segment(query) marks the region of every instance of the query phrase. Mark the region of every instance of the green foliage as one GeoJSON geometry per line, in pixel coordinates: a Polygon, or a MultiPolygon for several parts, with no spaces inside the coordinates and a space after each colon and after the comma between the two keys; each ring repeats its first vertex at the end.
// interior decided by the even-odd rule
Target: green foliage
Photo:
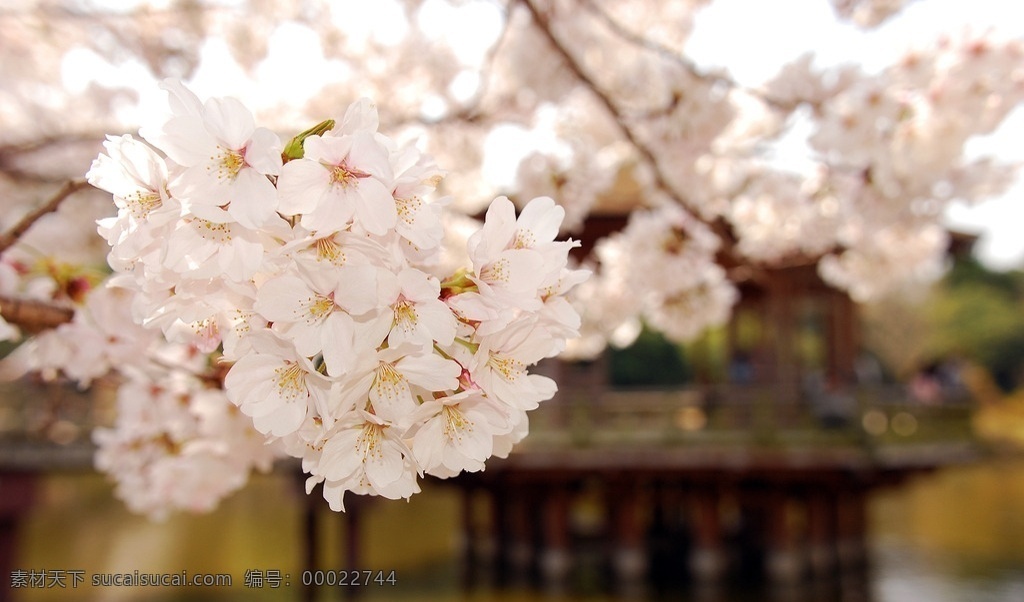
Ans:
{"type": "Polygon", "coordinates": [[[1020,272],[995,272],[985,268],[972,258],[964,258],[957,261],[945,279],[930,304],[929,315],[934,324],[929,349],[935,357],[961,356],[985,367],[1003,390],[1010,390],[1021,384],[1022,367],[1024,367],[1024,275],[1020,272]]]}
{"type": "Polygon", "coordinates": [[[609,356],[611,385],[615,387],[633,387],[682,385],[691,380],[692,370],[682,350],[668,341],[658,333],[645,328],[633,345],[624,349],[611,349],[609,356]]]}

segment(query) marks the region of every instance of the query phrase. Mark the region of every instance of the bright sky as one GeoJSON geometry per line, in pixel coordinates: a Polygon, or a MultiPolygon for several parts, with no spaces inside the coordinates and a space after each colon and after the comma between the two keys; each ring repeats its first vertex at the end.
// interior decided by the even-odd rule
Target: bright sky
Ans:
{"type": "MultiPolygon", "coordinates": [[[[687,51],[699,64],[725,66],[739,82],[753,87],[775,74],[781,66],[811,49],[819,67],[854,61],[873,71],[893,62],[908,48],[926,46],[944,33],[956,35],[965,31],[984,32],[992,30],[1006,36],[1024,38],[1024,0],[918,0],[880,28],[866,32],[836,21],[827,0],[716,0],[699,14],[687,51]]],[[[212,95],[232,95],[270,107],[288,99],[314,93],[325,73],[339,74],[336,62],[325,59],[316,37],[304,26],[286,22],[269,38],[270,55],[252,79],[233,61],[223,40],[209,40],[201,51],[202,65],[189,84],[202,98],[212,95]],[[295,62],[278,49],[301,50],[306,71],[295,69],[295,62]]],[[[995,267],[1024,266],[1024,176],[1008,194],[973,208],[955,207],[948,214],[952,226],[984,234],[978,248],[983,260],[995,267]]],[[[464,56],[478,54],[497,34],[500,14],[494,3],[478,2],[453,6],[434,0],[422,11],[417,25],[433,35],[457,42],[464,56]]],[[[74,52],[65,63],[65,83],[71,91],[84,88],[91,80],[110,85],[132,84],[141,91],[143,112],[163,104],[163,96],[141,64],[113,66],[89,51],[74,52]]],[[[351,35],[384,44],[395,43],[401,34],[390,11],[398,10],[395,0],[366,3],[338,0],[336,25],[351,35]]],[[[971,155],[992,154],[1007,161],[1024,161],[1024,111],[1018,109],[997,133],[969,145],[971,155]]],[[[492,137],[495,147],[526,149],[553,145],[552,138],[512,126],[498,130],[492,137]]],[[[499,184],[514,177],[507,154],[499,163],[485,164],[485,175],[499,184]]]]}
{"type": "MultiPolygon", "coordinates": [[[[826,0],[716,0],[698,16],[693,35],[687,47],[688,54],[701,65],[726,66],[734,78],[746,85],[755,86],[772,76],[781,66],[811,49],[815,52],[817,65],[822,67],[848,62],[859,63],[869,70],[877,70],[897,60],[906,49],[927,46],[944,33],[955,35],[965,32],[993,32],[1008,37],[1024,38],[1024,0],[921,0],[909,6],[879,28],[865,33],[850,25],[837,23],[826,0]]],[[[977,248],[982,260],[994,268],[1024,267],[1024,175],[1023,171],[1016,185],[1004,196],[971,208],[957,205],[947,214],[950,226],[983,234],[977,248]]],[[[972,156],[990,154],[1007,161],[1024,163],[1024,110],[1017,109],[994,135],[972,141],[967,150],[972,156]]]]}

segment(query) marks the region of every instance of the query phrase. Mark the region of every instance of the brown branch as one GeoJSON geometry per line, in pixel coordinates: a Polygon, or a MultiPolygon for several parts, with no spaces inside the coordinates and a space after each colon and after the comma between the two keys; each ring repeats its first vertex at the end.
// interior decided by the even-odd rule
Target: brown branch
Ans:
{"type": "Polygon", "coordinates": [[[38,300],[20,299],[8,297],[0,297],[0,314],[8,322],[18,326],[28,333],[34,333],[53,328],[71,321],[74,315],[74,310],[68,307],[38,300]]]}
{"type": "MultiPolygon", "coordinates": [[[[609,114],[620,133],[637,151],[642,161],[650,167],[655,187],[696,217],[700,215],[699,208],[691,206],[669,181],[653,150],[628,126],[626,117],[612,99],[590,75],[555,34],[547,17],[541,13],[531,0],[518,0],[526,8],[539,30],[575,77],[590,90],[593,95],[609,114]]],[[[728,224],[720,219],[707,224],[722,241],[724,247],[730,251],[735,239],[728,224]]]]}
{"type": "Polygon", "coordinates": [[[56,211],[62,202],[75,193],[90,185],[83,179],[75,179],[68,182],[43,205],[35,209],[25,216],[9,230],[0,235],[0,255],[15,244],[33,224],[46,214],[56,211]]]}

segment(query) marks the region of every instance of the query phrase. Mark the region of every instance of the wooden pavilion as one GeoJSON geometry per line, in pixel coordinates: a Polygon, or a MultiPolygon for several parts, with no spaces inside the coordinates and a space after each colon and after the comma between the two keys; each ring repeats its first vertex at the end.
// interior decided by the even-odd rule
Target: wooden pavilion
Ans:
{"type": "MultiPolygon", "coordinates": [[[[681,574],[697,582],[714,582],[733,571],[749,571],[781,584],[864,566],[866,559],[866,502],[872,491],[946,465],[971,461],[981,453],[969,430],[970,406],[961,391],[951,392],[943,404],[926,406],[912,400],[902,385],[883,382],[862,351],[856,305],[848,295],[823,283],[812,263],[798,263],[783,267],[731,270],[742,296],[723,335],[726,342],[717,375],[698,371],[694,382],[680,388],[618,390],[610,385],[606,358],[586,363],[552,362],[542,368],[559,382],[559,394],[530,415],[531,435],[505,460],[492,459],[484,472],[462,476],[452,482],[463,490],[467,566],[495,569],[501,575],[532,574],[557,584],[589,565],[625,584],[681,574]]],[[[610,214],[589,220],[581,251],[587,252],[594,239],[622,227],[623,218],[610,214]]]]}

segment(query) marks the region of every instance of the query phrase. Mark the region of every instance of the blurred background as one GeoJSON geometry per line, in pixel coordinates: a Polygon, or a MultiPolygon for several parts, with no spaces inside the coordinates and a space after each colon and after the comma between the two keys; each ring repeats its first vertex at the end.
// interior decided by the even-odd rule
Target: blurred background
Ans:
{"type": "MultiPolygon", "coordinates": [[[[393,0],[373,3],[258,0],[14,0],[0,8],[0,222],[5,232],[67,182],[85,175],[106,134],[132,133],[164,109],[163,77],[181,78],[200,96],[239,97],[263,124],[287,138],[367,95],[379,106],[382,132],[425,149],[449,172],[441,188],[459,212],[474,217],[499,193],[520,200],[549,193],[567,208],[567,233],[582,241],[579,259],[601,265],[590,252],[631,224],[629,215],[675,199],[724,241],[713,258],[734,291],[724,318],[707,318],[684,337],[657,311],[621,317],[609,292],[581,299],[586,339],[571,354],[538,367],[559,382],[559,395],[531,415],[531,435],[505,460],[492,459],[485,472],[443,481],[427,477],[412,500],[348,499],[346,514],[332,513],[317,493],[305,495],[297,466],[283,462],[205,515],[176,514],[157,522],[130,513],[92,466],[90,428],[110,423],[111,393],[32,379],[4,385],[0,415],[0,565],[22,572],[82,571],[88,581],[79,588],[15,587],[14,573],[3,575],[3,600],[614,600],[1015,601],[1024,597],[1024,289],[1021,185],[1012,167],[1023,158],[1024,113],[1019,108],[1024,10],[1005,2],[807,0],[780,5],[746,0],[659,2],[393,0]],[[954,49],[963,37],[968,50],[1006,48],[971,84],[1001,115],[988,127],[943,130],[940,118],[923,125],[962,141],[938,182],[926,200],[889,215],[861,196],[846,204],[849,173],[868,188],[899,139],[881,117],[843,151],[823,143],[830,113],[872,106],[855,82],[909,98],[912,63],[954,49]],[[809,218],[777,253],[755,252],[737,243],[743,236],[782,231],[803,205],[743,213],[706,207],[741,207],[750,188],[767,195],[838,199],[844,216],[878,214],[864,229],[912,214],[863,281],[900,280],[878,294],[818,264],[856,247],[839,233],[824,246],[801,246],[818,229],[843,230],[837,223],[809,218]],[[134,572],[231,574],[232,587],[92,587],[93,575],[134,572]],[[365,569],[395,579],[360,587],[302,587],[320,572],[365,569]],[[979,170],[968,187],[965,166],[986,157],[1005,167],[979,170]],[[283,575],[282,587],[272,587],[268,572],[283,575]]],[[[114,213],[108,194],[82,190],[22,237],[3,257],[66,299],[103,277],[106,245],[95,233],[95,220],[114,213]]],[[[934,100],[957,89],[957,65],[937,61],[935,71],[919,83],[936,116],[961,109],[934,100]]]]}

